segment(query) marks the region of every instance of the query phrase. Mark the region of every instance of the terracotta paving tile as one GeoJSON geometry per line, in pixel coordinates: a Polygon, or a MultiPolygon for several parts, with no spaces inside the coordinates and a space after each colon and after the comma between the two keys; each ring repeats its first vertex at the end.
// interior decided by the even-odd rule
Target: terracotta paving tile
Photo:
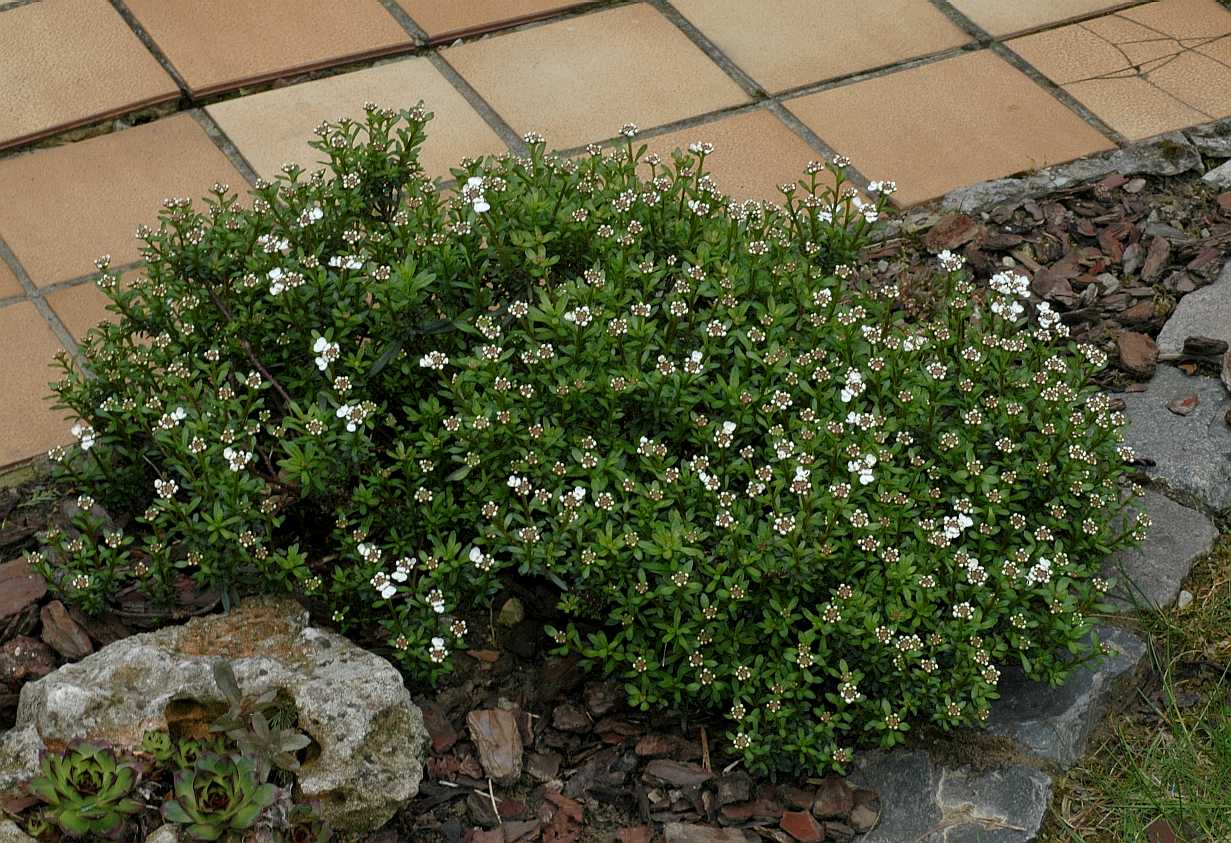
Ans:
{"type": "Polygon", "coordinates": [[[672,24],[652,7],[639,3],[575,17],[446,49],[441,53],[519,134],[533,129],[546,135],[549,148],[568,148],[615,136],[626,121],[648,128],[747,101],[745,94],[729,77],[672,24]]]}
{"type": "Polygon", "coordinates": [[[64,421],[62,411],[51,409],[48,384],[59,376],[49,365],[60,344],[55,335],[31,302],[23,302],[0,309],[0,394],[5,398],[0,403],[0,466],[8,465],[45,452],[49,447],[70,442],[69,424],[64,421]]]}
{"type": "Polygon", "coordinates": [[[364,102],[370,100],[384,107],[410,107],[421,99],[435,117],[428,125],[428,136],[422,149],[422,163],[431,176],[449,178],[449,166],[456,166],[463,156],[502,153],[507,146],[443,75],[425,57],[395,61],[368,69],[222,102],[206,108],[260,176],[271,179],[285,162],[295,162],[309,170],[318,169],[325,156],[308,146],[316,126],[324,120],[336,120],[340,115],[362,120],[364,102]]]}
{"type": "Polygon", "coordinates": [[[116,265],[136,261],[140,255],[134,232],[138,223],[155,224],[162,199],[171,196],[200,197],[218,180],[239,191],[247,186],[242,176],[211,141],[189,113],[72,144],[37,151],[0,161],[0,238],[4,239],[36,284],[43,286],[94,272],[93,261],[102,254],[111,254],[116,265]]]}
{"type": "Polygon", "coordinates": [[[14,145],[68,127],[105,119],[109,116],[177,98],[179,89],[107,0],[46,0],[0,10],[0,40],[6,45],[0,51],[0,147],[14,145]]]}
{"type": "MultiPolygon", "coordinates": [[[[649,150],[669,162],[672,150],[686,148],[693,142],[708,142],[714,145],[715,151],[705,159],[705,167],[723,192],[738,200],[754,198],[780,202],[783,197],[777,186],[783,183],[793,183],[800,178],[807,163],[823,157],[771,112],[760,109],[644,140],[649,150]]],[[[642,177],[648,177],[648,168],[642,177]]]]}
{"type": "Polygon", "coordinates": [[[927,0],[826,0],[823,5],[811,0],[676,0],[672,4],[721,50],[766,89],[773,92],[862,71],[966,44],[972,39],[927,0]]]}
{"type": "Polygon", "coordinates": [[[986,49],[787,101],[785,105],[835,150],[851,157],[855,166],[870,179],[896,179],[900,189],[895,198],[903,204],[911,204],[942,195],[959,186],[1065,161],[1093,152],[1112,148],[1112,144],[1018,70],[986,49]]]}
{"type": "Polygon", "coordinates": [[[15,275],[4,262],[0,259],[0,299],[2,299],[23,294],[25,290],[20,284],[15,275]]]}
{"type": "Polygon", "coordinates": [[[92,327],[104,321],[118,322],[118,315],[105,309],[110,300],[92,281],[61,289],[45,295],[45,299],[75,339],[80,341],[92,327]]]}
{"type": "Polygon", "coordinates": [[[1062,87],[1113,128],[1133,140],[1231,115],[1231,15],[1214,0],[1161,0],[1061,28],[1012,40],[1008,46],[1062,87]]]}
{"type": "Polygon", "coordinates": [[[244,84],[386,53],[409,47],[414,41],[376,0],[161,0],[126,0],[126,4],[196,95],[227,89],[244,84]]]}
{"type": "Polygon", "coordinates": [[[467,0],[463,4],[453,0],[395,0],[427,34],[433,42],[444,41],[546,16],[558,11],[582,4],[589,0],[467,0]]]}
{"type": "Polygon", "coordinates": [[[947,0],[951,5],[992,36],[1006,37],[1041,27],[1066,22],[1079,17],[1123,5],[1126,0],[947,0]]]}

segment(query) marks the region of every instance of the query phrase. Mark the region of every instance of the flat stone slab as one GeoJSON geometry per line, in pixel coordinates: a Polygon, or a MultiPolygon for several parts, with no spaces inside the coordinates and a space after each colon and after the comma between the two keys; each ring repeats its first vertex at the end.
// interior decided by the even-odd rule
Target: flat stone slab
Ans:
{"type": "Polygon", "coordinates": [[[1231,158],[1231,119],[1224,119],[1209,124],[1184,130],[1189,140],[1202,154],[1217,158],[1231,158]]]}
{"type": "Polygon", "coordinates": [[[1130,612],[1141,606],[1152,608],[1168,608],[1176,601],[1184,579],[1197,559],[1211,550],[1218,535],[1218,529],[1205,514],[1177,503],[1157,492],[1147,490],[1126,509],[1126,517],[1131,521],[1140,510],[1150,515],[1151,524],[1144,542],[1138,547],[1121,550],[1107,558],[1102,574],[1118,581],[1108,596],[1119,612],[1130,612]]]}
{"type": "Polygon", "coordinates": [[[882,812],[878,825],[859,841],[865,843],[1025,843],[1036,839],[1051,796],[1052,778],[1040,770],[1019,765],[979,772],[968,768],[948,768],[935,764],[924,751],[896,750],[861,753],[850,776],[853,784],[878,790],[882,812]]]}
{"type": "Polygon", "coordinates": [[[1163,327],[1157,339],[1160,354],[1181,353],[1186,337],[1199,336],[1215,338],[1231,343],[1231,262],[1227,263],[1215,282],[1185,295],[1163,327]]]}
{"type": "Polygon", "coordinates": [[[1146,469],[1149,476],[1181,499],[1217,513],[1231,505],[1231,430],[1224,418],[1231,405],[1231,397],[1217,378],[1188,376],[1172,366],[1160,366],[1144,392],[1122,394],[1129,422],[1125,438],[1138,457],[1153,460],[1155,465],[1146,469]],[[1196,394],[1200,403],[1188,416],[1180,416],[1168,410],[1168,402],[1196,394]]]}
{"type": "Polygon", "coordinates": [[[1054,687],[1028,680],[1021,673],[1006,669],[1000,688],[1001,699],[992,705],[988,726],[989,733],[1011,739],[1027,752],[1067,768],[1077,761],[1084,753],[1089,734],[1133,682],[1146,650],[1145,642],[1130,632],[1112,627],[1101,626],[1095,629],[1100,640],[1110,645],[1115,653],[1075,671],[1064,684],[1054,687]]]}

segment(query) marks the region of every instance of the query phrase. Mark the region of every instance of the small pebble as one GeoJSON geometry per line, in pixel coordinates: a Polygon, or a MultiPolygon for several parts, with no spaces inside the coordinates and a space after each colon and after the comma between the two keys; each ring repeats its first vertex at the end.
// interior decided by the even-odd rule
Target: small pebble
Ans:
{"type": "Polygon", "coordinates": [[[1183,610],[1193,603],[1193,596],[1188,590],[1182,590],[1178,596],[1176,606],[1177,610],[1183,610]]]}

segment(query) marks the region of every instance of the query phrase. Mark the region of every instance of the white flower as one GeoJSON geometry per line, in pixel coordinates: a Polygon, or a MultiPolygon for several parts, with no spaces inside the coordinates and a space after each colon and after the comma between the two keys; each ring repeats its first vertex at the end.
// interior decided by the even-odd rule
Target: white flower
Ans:
{"type": "Polygon", "coordinates": [[[474,211],[479,214],[484,213],[490,210],[490,205],[483,198],[479,198],[472,205],[474,211]]]}
{"type": "Polygon", "coordinates": [[[723,433],[729,435],[733,434],[737,427],[735,423],[730,421],[724,421],[722,425],[722,429],[723,433]]]}
{"type": "Polygon", "coordinates": [[[449,357],[443,353],[438,351],[433,351],[421,357],[419,364],[421,367],[440,371],[449,363],[449,357]]]}
{"type": "Polygon", "coordinates": [[[155,479],[154,484],[155,490],[159,497],[163,499],[170,499],[175,495],[179,487],[175,480],[169,480],[155,479]]]}
{"type": "Polygon", "coordinates": [[[339,344],[330,342],[323,337],[318,337],[312,348],[313,352],[317,354],[315,361],[317,368],[322,372],[326,371],[331,362],[336,359],[340,354],[340,348],[339,344]]]}
{"type": "Polygon", "coordinates": [[[186,409],[182,406],[178,406],[170,415],[176,421],[183,421],[187,415],[186,409]]]}
{"type": "Polygon", "coordinates": [[[253,456],[251,452],[243,451],[228,447],[223,450],[223,457],[228,461],[229,467],[232,472],[237,472],[241,470],[252,460],[253,456]]]}
{"type": "Polygon", "coordinates": [[[268,272],[267,276],[271,282],[269,290],[271,295],[276,296],[286,290],[286,284],[284,280],[285,272],[281,268],[275,267],[268,272]]]}
{"type": "Polygon", "coordinates": [[[961,255],[957,255],[946,249],[937,254],[937,258],[942,268],[948,271],[956,271],[961,269],[965,263],[965,259],[961,255]]]}
{"type": "Polygon", "coordinates": [[[358,257],[352,256],[340,257],[336,256],[329,259],[329,266],[335,268],[343,268],[353,270],[358,270],[363,268],[363,263],[358,257]]]}

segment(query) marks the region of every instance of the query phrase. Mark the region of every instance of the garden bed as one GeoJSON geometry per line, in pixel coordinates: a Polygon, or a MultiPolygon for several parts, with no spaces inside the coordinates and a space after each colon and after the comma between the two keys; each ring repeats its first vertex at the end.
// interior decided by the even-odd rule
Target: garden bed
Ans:
{"type": "MultiPolygon", "coordinates": [[[[759,839],[786,840],[789,827],[838,840],[873,826],[881,808],[873,791],[848,788],[840,779],[750,778],[727,741],[714,741],[730,724],[685,713],[642,713],[628,709],[620,684],[584,674],[577,657],[550,656],[547,630],[567,623],[557,608],[558,594],[538,580],[503,574],[487,612],[458,612],[469,631],[467,650],[454,654],[456,671],[432,689],[410,673],[407,681],[424,710],[433,743],[420,796],[377,840],[498,840],[605,840],[622,828],[622,842],[641,841],[662,824],[696,823],[745,828],[759,839]],[[510,721],[527,754],[524,769],[495,791],[480,760],[483,727],[472,726],[473,713],[510,721]],[[486,831],[497,819],[508,821],[497,837],[486,831]],[[829,795],[836,804],[816,809],[816,801],[829,795]]],[[[865,249],[866,269],[880,283],[897,284],[906,310],[914,317],[932,312],[943,289],[936,284],[935,252],[960,252],[979,283],[1004,270],[1025,269],[1034,294],[1053,305],[1075,336],[1117,352],[1123,330],[1154,337],[1181,298],[1211,282],[1231,251],[1231,203],[1190,175],[1169,178],[1111,175],[1098,181],[974,213],[914,212],[902,220],[898,236],[865,249]]],[[[134,631],[214,609],[223,596],[180,579],[170,585],[179,598],[177,611],[165,617],[134,590],[120,593],[100,618],[89,618],[39,594],[7,614],[1,627],[8,642],[20,635],[40,646],[33,664],[0,676],[0,705],[12,703],[21,683],[51,669],[59,658],[73,658],[134,631]]],[[[78,499],[60,487],[36,481],[0,494],[0,559],[37,546],[37,531],[65,523],[78,499]]],[[[350,631],[358,642],[397,661],[387,630],[361,624],[350,631]]],[[[1098,384],[1119,386],[1152,373],[1124,359],[1130,373],[1098,375],[1098,384]]],[[[330,625],[330,612],[310,593],[306,598],[321,625],[330,625]]]]}

